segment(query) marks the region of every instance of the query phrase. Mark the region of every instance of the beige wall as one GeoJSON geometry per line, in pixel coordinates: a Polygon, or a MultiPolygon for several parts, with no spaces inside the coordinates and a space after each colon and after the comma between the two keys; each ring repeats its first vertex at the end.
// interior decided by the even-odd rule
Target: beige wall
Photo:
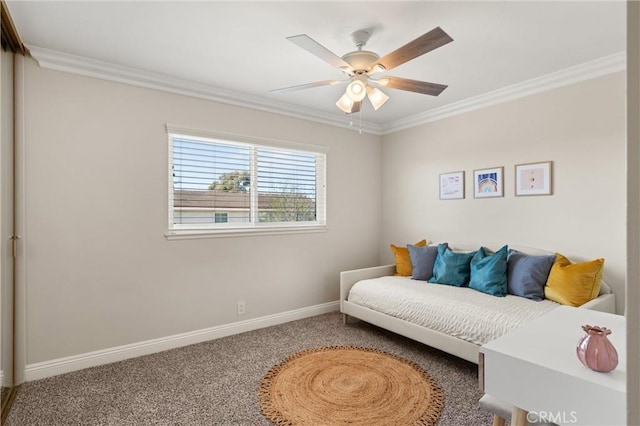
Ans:
{"type": "Polygon", "coordinates": [[[627,325],[627,409],[628,413],[627,422],[630,426],[640,424],[640,3],[636,1],[627,1],[627,108],[628,126],[627,159],[628,165],[627,200],[628,204],[627,255],[627,303],[626,307],[627,325]]]}
{"type": "Polygon", "coordinates": [[[471,242],[496,247],[506,243],[560,252],[577,261],[600,257],[606,258],[604,278],[616,292],[618,311],[623,313],[626,270],[625,232],[626,222],[625,74],[621,72],[430,123],[383,137],[383,231],[381,245],[381,259],[387,263],[393,260],[388,243],[405,244],[426,237],[433,241],[471,242]],[[554,161],[554,196],[514,197],[514,164],[548,160],[554,161]],[[505,198],[474,199],[472,187],[473,169],[504,166],[505,198]],[[439,173],[466,171],[466,199],[439,201],[438,185],[439,173]]]}
{"type": "Polygon", "coordinates": [[[339,271],[379,264],[381,138],[297,119],[43,69],[29,59],[25,72],[25,227],[27,364],[158,338],[338,300],[339,271]],[[166,123],[182,126],[329,146],[327,175],[328,191],[328,233],[169,241],[163,237],[167,227],[167,146],[166,123]],[[246,315],[236,317],[236,301],[246,301],[246,315]]]}
{"type": "Polygon", "coordinates": [[[623,72],[430,123],[408,130],[380,137],[276,115],[43,69],[29,59],[25,68],[25,225],[27,365],[337,300],[338,271],[392,261],[388,243],[402,244],[423,238],[494,245],[506,243],[556,250],[578,260],[601,256],[606,258],[605,278],[618,294],[618,310],[624,308],[625,256],[625,84],[623,72]],[[167,123],[183,126],[330,146],[328,165],[329,233],[314,234],[166,241],[167,123]],[[554,160],[554,195],[550,197],[514,197],[513,167],[515,163],[554,160]],[[505,165],[505,198],[473,200],[471,181],[473,169],[505,165]],[[466,200],[438,201],[438,173],[466,170],[466,200]],[[247,314],[239,318],[235,313],[237,300],[246,300],[247,314]]]}

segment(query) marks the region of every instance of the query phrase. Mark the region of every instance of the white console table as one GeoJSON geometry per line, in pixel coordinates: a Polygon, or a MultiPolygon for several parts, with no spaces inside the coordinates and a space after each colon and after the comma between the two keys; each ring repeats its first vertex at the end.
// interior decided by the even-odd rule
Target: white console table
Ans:
{"type": "Polygon", "coordinates": [[[626,320],[623,316],[583,309],[562,306],[481,347],[480,351],[481,365],[480,381],[485,393],[514,405],[512,424],[518,426],[527,424],[527,412],[532,421],[544,414],[553,422],[562,425],[626,425],[626,320]],[[620,359],[617,368],[607,373],[595,372],[582,365],[576,355],[576,346],[580,337],[584,335],[581,326],[586,324],[604,326],[613,330],[609,338],[617,350],[620,359]]]}

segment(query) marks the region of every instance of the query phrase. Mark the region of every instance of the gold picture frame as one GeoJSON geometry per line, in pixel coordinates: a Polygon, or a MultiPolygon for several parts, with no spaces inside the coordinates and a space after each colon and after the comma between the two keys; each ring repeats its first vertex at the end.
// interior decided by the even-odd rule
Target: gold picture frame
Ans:
{"type": "Polygon", "coordinates": [[[465,172],[462,171],[455,172],[443,173],[439,175],[439,196],[440,200],[444,200],[465,199],[465,172]]]}
{"type": "Polygon", "coordinates": [[[545,162],[527,163],[519,164],[515,165],[515,196],[522,196],[552,195],[552,161],[543,161],[545,162]]]}
{"type": "Polygon", "coordinates": [[[474,198],[485,198],[504,197],[504,183],[503,178],[504,167],[497,167],[474,170],[474,198]]]}

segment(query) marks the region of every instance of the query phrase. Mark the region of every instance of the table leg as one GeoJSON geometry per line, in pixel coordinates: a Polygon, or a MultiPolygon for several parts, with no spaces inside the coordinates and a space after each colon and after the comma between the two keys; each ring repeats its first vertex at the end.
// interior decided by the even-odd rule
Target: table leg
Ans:
{"type": "Polygon", "coordinates": [[[492,426],[505,426],[505,419],[502,418],[497,415],[494,415],[493,417],[493,421],[492,426]]]}
{"type": "Polygon", "coordinates": [[[511,425],[514,426],[526,426],[528,425],[527,416],[528,412],[520,408],[514,406],[512,412],[511,425]]]}

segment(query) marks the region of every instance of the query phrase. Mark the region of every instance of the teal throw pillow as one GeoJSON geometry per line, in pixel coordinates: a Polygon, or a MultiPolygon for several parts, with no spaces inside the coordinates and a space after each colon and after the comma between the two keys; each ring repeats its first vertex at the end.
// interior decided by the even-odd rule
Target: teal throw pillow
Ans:
{"type": "Polygon", "coordinates": [[[437,254],[433,270],[433,275],[427,282],[456,286],[459,287],[467,286],[470,278],[470,261],[477,252],[463,253],[455,253],[449,249],[446,244],[439,244],[437,250],[437,254]]]}
{"type": "Polygon", "coordinates": [[[471,275],[469,287],[487,294],[500,297],[507,296],[507,269],[508,247],[506,245],[491,255],[487,255],[484,248],[480,248],[471,261],[471,275]]]}

